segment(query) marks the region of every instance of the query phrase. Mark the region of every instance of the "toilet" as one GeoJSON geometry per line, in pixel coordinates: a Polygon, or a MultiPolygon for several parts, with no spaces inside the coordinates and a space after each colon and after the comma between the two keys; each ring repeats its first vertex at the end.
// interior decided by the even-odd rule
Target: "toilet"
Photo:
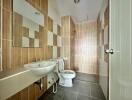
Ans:
{"type": "Polygon", "coordinates": [[[64,59],[63,58],[59,58],[58,60],[57,58],[58,66],[58,71],[59,81],[59,85],[66,87],[72,87],[73,85],[73,78],[75,78],[76,74],[74,71],[70,70],[64,70],[64,59]]]}

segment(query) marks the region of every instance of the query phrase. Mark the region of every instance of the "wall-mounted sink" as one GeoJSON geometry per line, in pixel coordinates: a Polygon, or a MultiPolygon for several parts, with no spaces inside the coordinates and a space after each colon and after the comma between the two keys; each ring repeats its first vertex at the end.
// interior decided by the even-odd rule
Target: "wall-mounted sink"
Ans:
{"type": "Polygon", "coordinates": [[[32,62],[34,63],[24,65],[24,67],[28,69],[29,70],[30,70],[37,75],[45,75],[51,72],[55,69],[56,63],[55,61],[41,61],[37,62],[32,62]]]}

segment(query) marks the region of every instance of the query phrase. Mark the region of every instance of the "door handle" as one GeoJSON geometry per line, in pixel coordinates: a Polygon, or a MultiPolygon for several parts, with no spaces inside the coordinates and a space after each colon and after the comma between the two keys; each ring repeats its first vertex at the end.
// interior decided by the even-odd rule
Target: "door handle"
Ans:
{"type": "Polygon", "coordinates": [[[110,54],[114,54],[114,50],[112,49],[107,49],[106,48],[105,53],[110,54]]]}
{"type": "Polygon", "coordinates": [[[116,51],[113,49],[107,49],[106,48],[105,53],[110,54],[114,54],[115,52],[118,53],[121,51],[116,51]]]}

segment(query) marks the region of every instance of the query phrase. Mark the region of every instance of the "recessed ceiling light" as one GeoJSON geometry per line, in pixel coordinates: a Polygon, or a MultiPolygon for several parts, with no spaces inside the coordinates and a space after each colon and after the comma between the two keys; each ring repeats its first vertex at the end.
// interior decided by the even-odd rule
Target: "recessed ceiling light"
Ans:
{"type": "Polygon", "coordinates": [[[77,4],[81,1],[79,0],[74,0],[74,3],[77,4]]]}

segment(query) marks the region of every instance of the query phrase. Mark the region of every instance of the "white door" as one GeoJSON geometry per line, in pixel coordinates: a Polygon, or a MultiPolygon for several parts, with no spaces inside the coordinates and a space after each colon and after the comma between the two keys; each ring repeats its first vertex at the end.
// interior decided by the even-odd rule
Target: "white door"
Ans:
{"type": "Polygon", "coordinates": [[[114,54],[110,54],[110,70],[109,75],[110,79],[109,84],[109,100],[132,100],[132,30],[131,32],[132,26],[131,27],[132,21],[132,0],[110,0],[110,38],[110,49],[113,49],[114,54]]]}

